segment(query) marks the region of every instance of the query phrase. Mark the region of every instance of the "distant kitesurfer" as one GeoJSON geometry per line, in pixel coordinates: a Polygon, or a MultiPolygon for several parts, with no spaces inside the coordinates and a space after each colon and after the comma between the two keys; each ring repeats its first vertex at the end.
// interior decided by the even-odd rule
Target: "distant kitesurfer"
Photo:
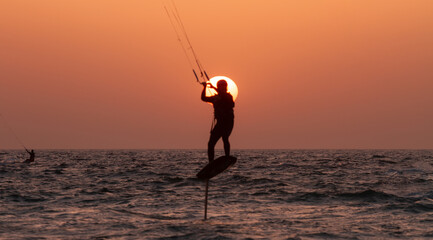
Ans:
{"type": "Polygon", "coordinates": [[[211,131],[210,138],[208,144],[208,155],[209,161],[214,161],[214,149],[216,144],[218,140],[222,137],[224,148],[225,156],[230,156],[230,148],[229,137],[232,131],[234,124],[234,102],[233,98],[231,94],[227,92],[227,82],[224,80],[218,80],[216,88],[209,83],[202,83],[203,89],[201,95],[201,101],[212,103],[214,110],[214,119],[216,120],[216,124],[214,126],[211,131]],[[209,97],[206,96],[206,88],[208,84],[210,87],[216,89],[217,94],[209,97]]]}
{"type": "Polygon", "coordinates": [[[29,163],[34,162],[35,157],[35,153],[33,149],[30,151],[27,149],[26,148],[27,153],[31,156],[28,157],[30,158],[24,161],[27,163],[29,163]]]}

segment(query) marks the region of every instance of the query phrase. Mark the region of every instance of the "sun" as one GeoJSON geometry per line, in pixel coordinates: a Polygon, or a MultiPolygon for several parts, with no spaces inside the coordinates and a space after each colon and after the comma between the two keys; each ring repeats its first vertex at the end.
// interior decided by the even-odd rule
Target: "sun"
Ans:
{"type": "MultiPolygon", "coordinates": [[[[227,82],[228,86],[228,92],[233,96],[233,100],[237,100],[236,99],[238,95],[238,88],[234,81],[227,77],[223,76],[214,76],[216,77],[212,77],[209,81],[212,85],[216,87],[219,80],[224,80],[227,82]]],[[[207,87],[206,96],[212,96],[216,94],[217,94],[216,90],[211,88],[207,87]]]]}

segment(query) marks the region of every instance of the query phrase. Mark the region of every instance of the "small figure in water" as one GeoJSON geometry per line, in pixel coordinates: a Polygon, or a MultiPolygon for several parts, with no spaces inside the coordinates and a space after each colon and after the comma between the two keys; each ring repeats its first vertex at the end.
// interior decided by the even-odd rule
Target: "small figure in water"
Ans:
{"type": "Polygon", "coordinates": [[[222,137],[224,148],[225,156],[230,156],[230,148],[229,137],[232,131],[234,124],[234,103],[233,98],[231,94],[227,92],[227,82],[224,80],[218,80],[216,88],[209,83],[202,83],[203,87],[204,87],[201,94],[201,101],[212,103],[214,110],[214,116],[216,123],[212,129],[210,137],[208,144],[208,155],[209,161],[214,161],[214,149],[216,144],[218,140],[222,137]],[[216,95],[209,97],[206,96],[206,88],[208,84],[217,91],[216,95]]]}
{"type": "Polygon", "coordinates": [[[33,149],[30,151],[27,149],[26,148],[27,154],[28,152],[30,156],[29,159],[25,160],[25,163],[29,163],[34,162],[35,157],[35,153],[33,149]]]}

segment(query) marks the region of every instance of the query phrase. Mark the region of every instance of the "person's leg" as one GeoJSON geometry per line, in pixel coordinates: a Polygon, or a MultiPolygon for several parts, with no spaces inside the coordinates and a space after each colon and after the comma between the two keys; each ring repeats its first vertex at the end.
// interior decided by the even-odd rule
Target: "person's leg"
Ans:
{"type": "Polygon", "coordinates": [[[217,123],[213,130],[211,132],[210,138],[208,144],[208,154],[209,162],[214,160],[214,149],[217,142],[221,136],[221,126],[217,123]]]}
{"type": "Polygon", "coordinates": [[[230,156],[230,147],[229,138],[228,140],[229,136],[224,136],[223,138],[222,136],[224,147],[225,156],[230,156]]]}
{"type": "Polygon", "coordinates": [[[225,156],[230,156],[230,146],[229,137],[231,133],[233,128],[234,122],[233,120],[229,121],[224,122],[224,129],[222,138],[223,140],[225,156]]]}

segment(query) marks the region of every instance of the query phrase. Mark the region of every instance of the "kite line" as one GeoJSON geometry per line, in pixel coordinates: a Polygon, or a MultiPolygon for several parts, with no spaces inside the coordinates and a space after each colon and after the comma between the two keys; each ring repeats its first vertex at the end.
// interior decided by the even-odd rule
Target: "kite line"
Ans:
{"type": "Polygon", "coordinates": [[[164,8],[166,12],[172,26],[176,34],[178,41],[181,46],[190,66],[191,67],[197,82],[201,84],[210,80],[203,66],[199,60],[189,38],[186,30],[183,23],[178,10],[175,4],[174,0],[167,1],[163,1],[164,8]],[[198,76],[197,72],[200,74],[198,76]],[[199,80],[202,79],[202,81],[199,80]]]}

